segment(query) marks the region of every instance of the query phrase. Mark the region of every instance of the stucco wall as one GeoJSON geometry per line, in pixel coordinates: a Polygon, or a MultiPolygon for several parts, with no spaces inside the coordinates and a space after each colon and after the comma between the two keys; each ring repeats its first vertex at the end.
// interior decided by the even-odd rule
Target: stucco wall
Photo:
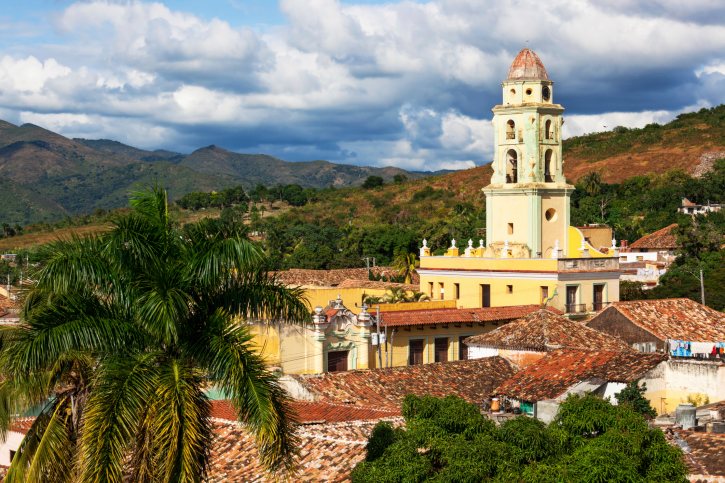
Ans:
{"type": "Polygon", "coordinates": [[[613,307],[608,307],[585,324],[594,329],[619,337],[631,345],[644,342],[656,342],[658,350],[664,350],[664,342],[649,332],[639,327],[633,323],[613,307]]]}
{"type": "Polygon", "coordinates": [[[10,456],[10,451],[17,451],[25,435],[14,431],[8,431],[6,442],[0,445],[0,465],[7,467],[11,464],[10,456]]]}
{"type": "Polygon", "coordinates": [[[652,405],[660,414],[674,410],[682,402],[686,402],[688,396],[708,396],[710,403],[717,402],[725,399],[725,367],[718,362],[711,361],[683,360],[671,359],[663,363],[643,376],[640,381],[647,384],[647,392],[644,396],[649,399],[652,405]]]}

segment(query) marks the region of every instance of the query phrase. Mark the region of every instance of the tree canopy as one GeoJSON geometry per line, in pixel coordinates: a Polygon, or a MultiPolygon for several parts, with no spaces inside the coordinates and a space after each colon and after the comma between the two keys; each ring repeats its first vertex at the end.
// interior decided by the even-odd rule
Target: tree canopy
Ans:
{"type": "Polygon", "coordinates": [[[644,417],[627,405],[615,406],[596,396],[588,394],[584,396],[571,395],[562,403],[556,419],[549,425],[525,416],[516,417],[498,427],[483,415],[478,407],[455,396],[442,398],[407,396],[402,407],[406,428],[394,428],[390,422],[381,422],[375,428],[368,442],[366,459],[355,467],[351,476],[353,483],[418,483],[422,482],[477,483],[486,482],[509,483],[605,483],[686,482],[687,469],[680,457],[682,451],[669,445],[661,431],[649,427],[644,417]]]}

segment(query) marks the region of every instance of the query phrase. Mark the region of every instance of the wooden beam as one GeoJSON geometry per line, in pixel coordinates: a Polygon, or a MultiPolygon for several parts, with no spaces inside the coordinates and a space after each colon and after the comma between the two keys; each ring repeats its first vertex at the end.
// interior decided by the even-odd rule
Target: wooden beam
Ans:
{"type": "Polygon", "coordinates": [[[410,326],[405,326],[403,327],[405,331],[411,331],[411,330],[410,326]]]}
{"type": "Polygon", "coordinates": [[[466,326],[471,327],[473,327],[473,323],[472,322],[468,322],[467,321],[466,326]]]}
{"type": "Polygon", "coordinates": [[[430,327],[430,328],[436,330],[434,329],[438,329],[437,328],[436,324],[432,324],[430,327]]]}
{"type": "Polygon", "coordinates": [[[424,330],[424,327],[421,325],[419,325],[415,327],[419,330],[424,330]]]}
{"type": "Polygon", "coordinates": [[[449,324],[447,323],[443,324],[441,324],[441,325],[442,328],[446,328],[446,330],[449,326],[449,324]]]}
{"type": "Polygon", "coordinates": [[[454,326],[457,327],[461,327],[461,323],[459,321],[458,323],[454,323],[454,326]]]}

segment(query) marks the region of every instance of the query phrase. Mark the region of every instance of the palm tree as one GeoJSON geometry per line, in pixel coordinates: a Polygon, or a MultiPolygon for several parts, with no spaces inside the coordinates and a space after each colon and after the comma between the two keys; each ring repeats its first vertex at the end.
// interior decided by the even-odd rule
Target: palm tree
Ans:
{"type": "Polygon", "coordinates": [[[398,271],[398,275],[405,275],[405,283],[410,284],[411,282],[412,273],[416,273],[416,269],[419,267],[420,263],[416,258],[415,254],[411,253],[402,253],[396,257],[393,268],[398,271]]]}
{"type": "Polygon", "coordinates": [[[595,171],[592,171],[580,177],[579,182],[583,184],[586,192],[591,196],[596,196],[600,191],[602,182],[601,177],[599,173],[595,171]]]}
{"type": "Polygon", "coordinates": [[[58,241],[40,251],[41,265],[34,277],[37,283],[26,295],[21,325],[0,328],[0,431],[4,436],[15,417],[33,407],[42,407],[11,463],[7,482],[124,482],[203,482],[209,467],[211,441],[210,402],[203,388],[216,387],[232,404],[239,420],[255,436],[263,464],[271,471],[286,473],[293,469],[297,443],[287,395],[252,345],[249,326],[239,323],[239,316],[305,322],[309,312],[301,291],[289,288],[266,276],[259,248],[235,231],[234,224],[202,222],[181,234],[172,228],[165,192],[159,185],[134,194],[131,214],[113,219],[110,233],[58,241]]]}

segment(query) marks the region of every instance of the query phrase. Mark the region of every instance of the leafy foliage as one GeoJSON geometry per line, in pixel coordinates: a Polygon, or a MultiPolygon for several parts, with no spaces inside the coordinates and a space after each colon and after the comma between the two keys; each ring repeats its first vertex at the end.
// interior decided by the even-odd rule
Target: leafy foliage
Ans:
{"type": "Polygon", "coordinates": [[[288,410],[288,397],[251,343],[249,327],[238,323],[238,317],[279,317],[303,323],[309,314],[301,292],[268,278],[260,248],[247,240],[237,223],[209,220],[186,227],[183,234],[173,228],[164,190],[157,186],[135,194],[129,216],[114,218],[112,230],[102,235],[60,240],[41,249],[34,287],[26,295],[21,325],[0,328],[0,370],[5,378],[0,384],[0,429],[5,435],[13,419],[33,407],[42,406],[41,413],[22,442],[20,455],[10,464],[11,481],[37,481],[122,482],[132,461],[130,480],[144,482],[196,482],[204,479],[209,465],[211,437],[210,402],[203,389],[214,386],[231,401],[238,418],[256,438],[262,462],[272,472],[285,473],[292,469],[297,442],[293,432],[294,422],[288,410]]]}
{"type": "Polygon", "coordinates": [[[383,186],[385,182],[383,178],[379,176],[372,175],[367,177],[362,186],[365,189],[371,189],[383,186]]]}
{"type": "Polygon", "coordinates": [[[669,445],[661,431],[649,428],[645,419],[628,405],[613,406],[609,402],[591,394],[583,396],[571,395],[561,406],[557,418],[548,426],[537,420],[523,416],[515,418],[497,427],[481,413],[478,407],[452,395],[442,398],[407,396],[402,407],[407,429],[395,429],[387,422],[378,423],[368,442],[366,459],[355,467],[351,476],[353,483],[491,482],[502,483],[523,483],[558,482],[585,483],[604,482],[641,483],[657,481],[686,482],[687,469],[680,457],[682,451],[669,445]]]}
{"type": "Polygon", "coordinates": [[[643,396],[646,392],[646,383],[643,382],[641,387],[636,380],[632,380],[621,392],[615,394],[614,396],[619,405],[625,405],[642,415],[649,418],[653,418],[657,416],[657,412],[651,405],[649,401],[643,396]]]}

